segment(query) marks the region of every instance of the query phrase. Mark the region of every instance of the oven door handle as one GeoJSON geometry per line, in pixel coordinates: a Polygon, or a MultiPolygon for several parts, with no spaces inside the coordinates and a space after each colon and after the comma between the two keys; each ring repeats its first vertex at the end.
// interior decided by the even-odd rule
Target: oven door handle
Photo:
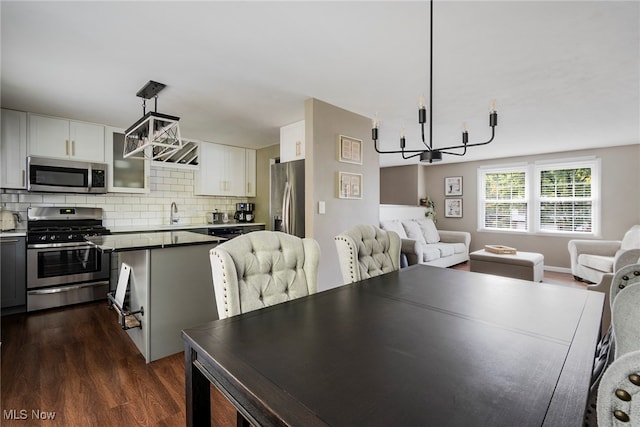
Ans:
{"type": "Polygon", "coordinates": [[[29,290],[27,293],[31,295],[43,295],[52,294],[70,291],[90,287],[101,286],[110,282],[104,281],[94,282],[75,285],[71,286],[67,286],[51,288],[38,290],[29,290]]]}
{"type": "Polygon", "coordinates": [[[79,242],[70,242],[66,243],[53,243],[31,244],[27,245],[27,249],[38,249],[42,250],[43,249],[56,250],[59,248],[64,248],[69,249],[67,248],[87,249],[96,248],[96,246],[89,243],[79,242]]]}

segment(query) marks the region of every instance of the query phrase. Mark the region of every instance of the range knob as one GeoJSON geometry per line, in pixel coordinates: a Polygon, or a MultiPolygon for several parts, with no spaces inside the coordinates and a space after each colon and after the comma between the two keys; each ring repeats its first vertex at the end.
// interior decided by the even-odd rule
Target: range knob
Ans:
{"type": "Polygon", "coordinates": [[[49,240],[53,241],[56,240],[56,235],[50,235],[49,240]]]}

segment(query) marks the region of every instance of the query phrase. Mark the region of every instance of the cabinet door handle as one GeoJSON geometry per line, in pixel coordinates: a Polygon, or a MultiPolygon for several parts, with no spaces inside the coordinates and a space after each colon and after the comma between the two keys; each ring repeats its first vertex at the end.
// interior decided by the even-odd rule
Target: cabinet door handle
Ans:
{"type": "Polygon", "coordinates": [[[1,240],[0,241],[0,242],[4,244],[9,243],[16,243],[19,241],[17,240],[7,240],[3,239],[1,240]]]}
{"type": "Polygon", "coordinates": [[[295,146],[295,153],[296,157],[300,156],[301,154],[301,141],[296,141],[295,146]]]}
{"type": "Polygon", "coordinates": [[[26,170],[23,169],[22,172],[21,177],[22,175],[22,186],[24,187],[26,184],[26,170]]]}
{"type": "Polygon", "coordinates": [[[72,156],[75,156],[75,140],[73,140],[71,141],[72,147],[72,156]]]}
{"type": "Polygon", "coordinates": [[[65,140],[65,153],[68,157],[69,153],[69,140],[65,140]]]}

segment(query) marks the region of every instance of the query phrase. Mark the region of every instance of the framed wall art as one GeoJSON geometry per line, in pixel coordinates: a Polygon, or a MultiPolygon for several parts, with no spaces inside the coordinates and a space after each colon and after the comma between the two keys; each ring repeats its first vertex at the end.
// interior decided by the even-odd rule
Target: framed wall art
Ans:
{"type": "Polygon", "coordinates": [[[338,172],[338,198],[345,199],[362,199],[362,193],[363,189],[362,187],[363,181],[362,174],[349,173],[345,172],[338,172]]]}
{"type": "Polygon", "coordinates": [[[448,199],[445,199],[445,217],[458,218],[462,218],[463,214],[463,209],[462,198],[452,198],[448,199]]]}
{"type": "Polygon", "coordinates": [[[338,135],[338,161],[343,162],[357,164],[362,164],[363,154],[363,145],[362,140],[342,135],[338,135]]]}
{"type": "Polygon", "coordinates": [[[445,177],[445,196],[461,196],[463,192],[463,185],[462,176],[455,177],[445,177]]]}

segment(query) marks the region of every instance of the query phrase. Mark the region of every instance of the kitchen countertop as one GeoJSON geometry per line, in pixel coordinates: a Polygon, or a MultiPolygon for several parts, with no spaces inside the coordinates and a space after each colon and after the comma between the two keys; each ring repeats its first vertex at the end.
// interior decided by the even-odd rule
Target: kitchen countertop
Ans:
{"type": "Polygon", "coordinates": [[[15,229],[17,230],[12,230],[4,231],[0,232],[0,237],[4,238],[5,237],[26,237],[26,229],[15,229]]]}
{"type": "Polygon", "coordinates": [[[108,227],[111,232],[115,234],[120,233],[154,232],[163,231],[176,231],[197,229],[210,228],[240,227],[255,226],[265,226],[265,223],[251,222],[252,223],[242,222],[244,223],[236,222],[228,222],[230,223],[212,224],[205,224],[185,225],[181,224],[173,225],[156,225],[138,226],[116,227],[108,227]]]}
{"type": "Polygon", "coordinates": [[[157,249],[181,246],[188,246],[202,244],[220,243],[226,240],[218,237],[205,235],[187,231],[175,231],[161,232],[149,232],[122,234],[117,234],[89,237],[86,240],[97,247],[104,252],[115,252],[150,249],[157,249]]]}

